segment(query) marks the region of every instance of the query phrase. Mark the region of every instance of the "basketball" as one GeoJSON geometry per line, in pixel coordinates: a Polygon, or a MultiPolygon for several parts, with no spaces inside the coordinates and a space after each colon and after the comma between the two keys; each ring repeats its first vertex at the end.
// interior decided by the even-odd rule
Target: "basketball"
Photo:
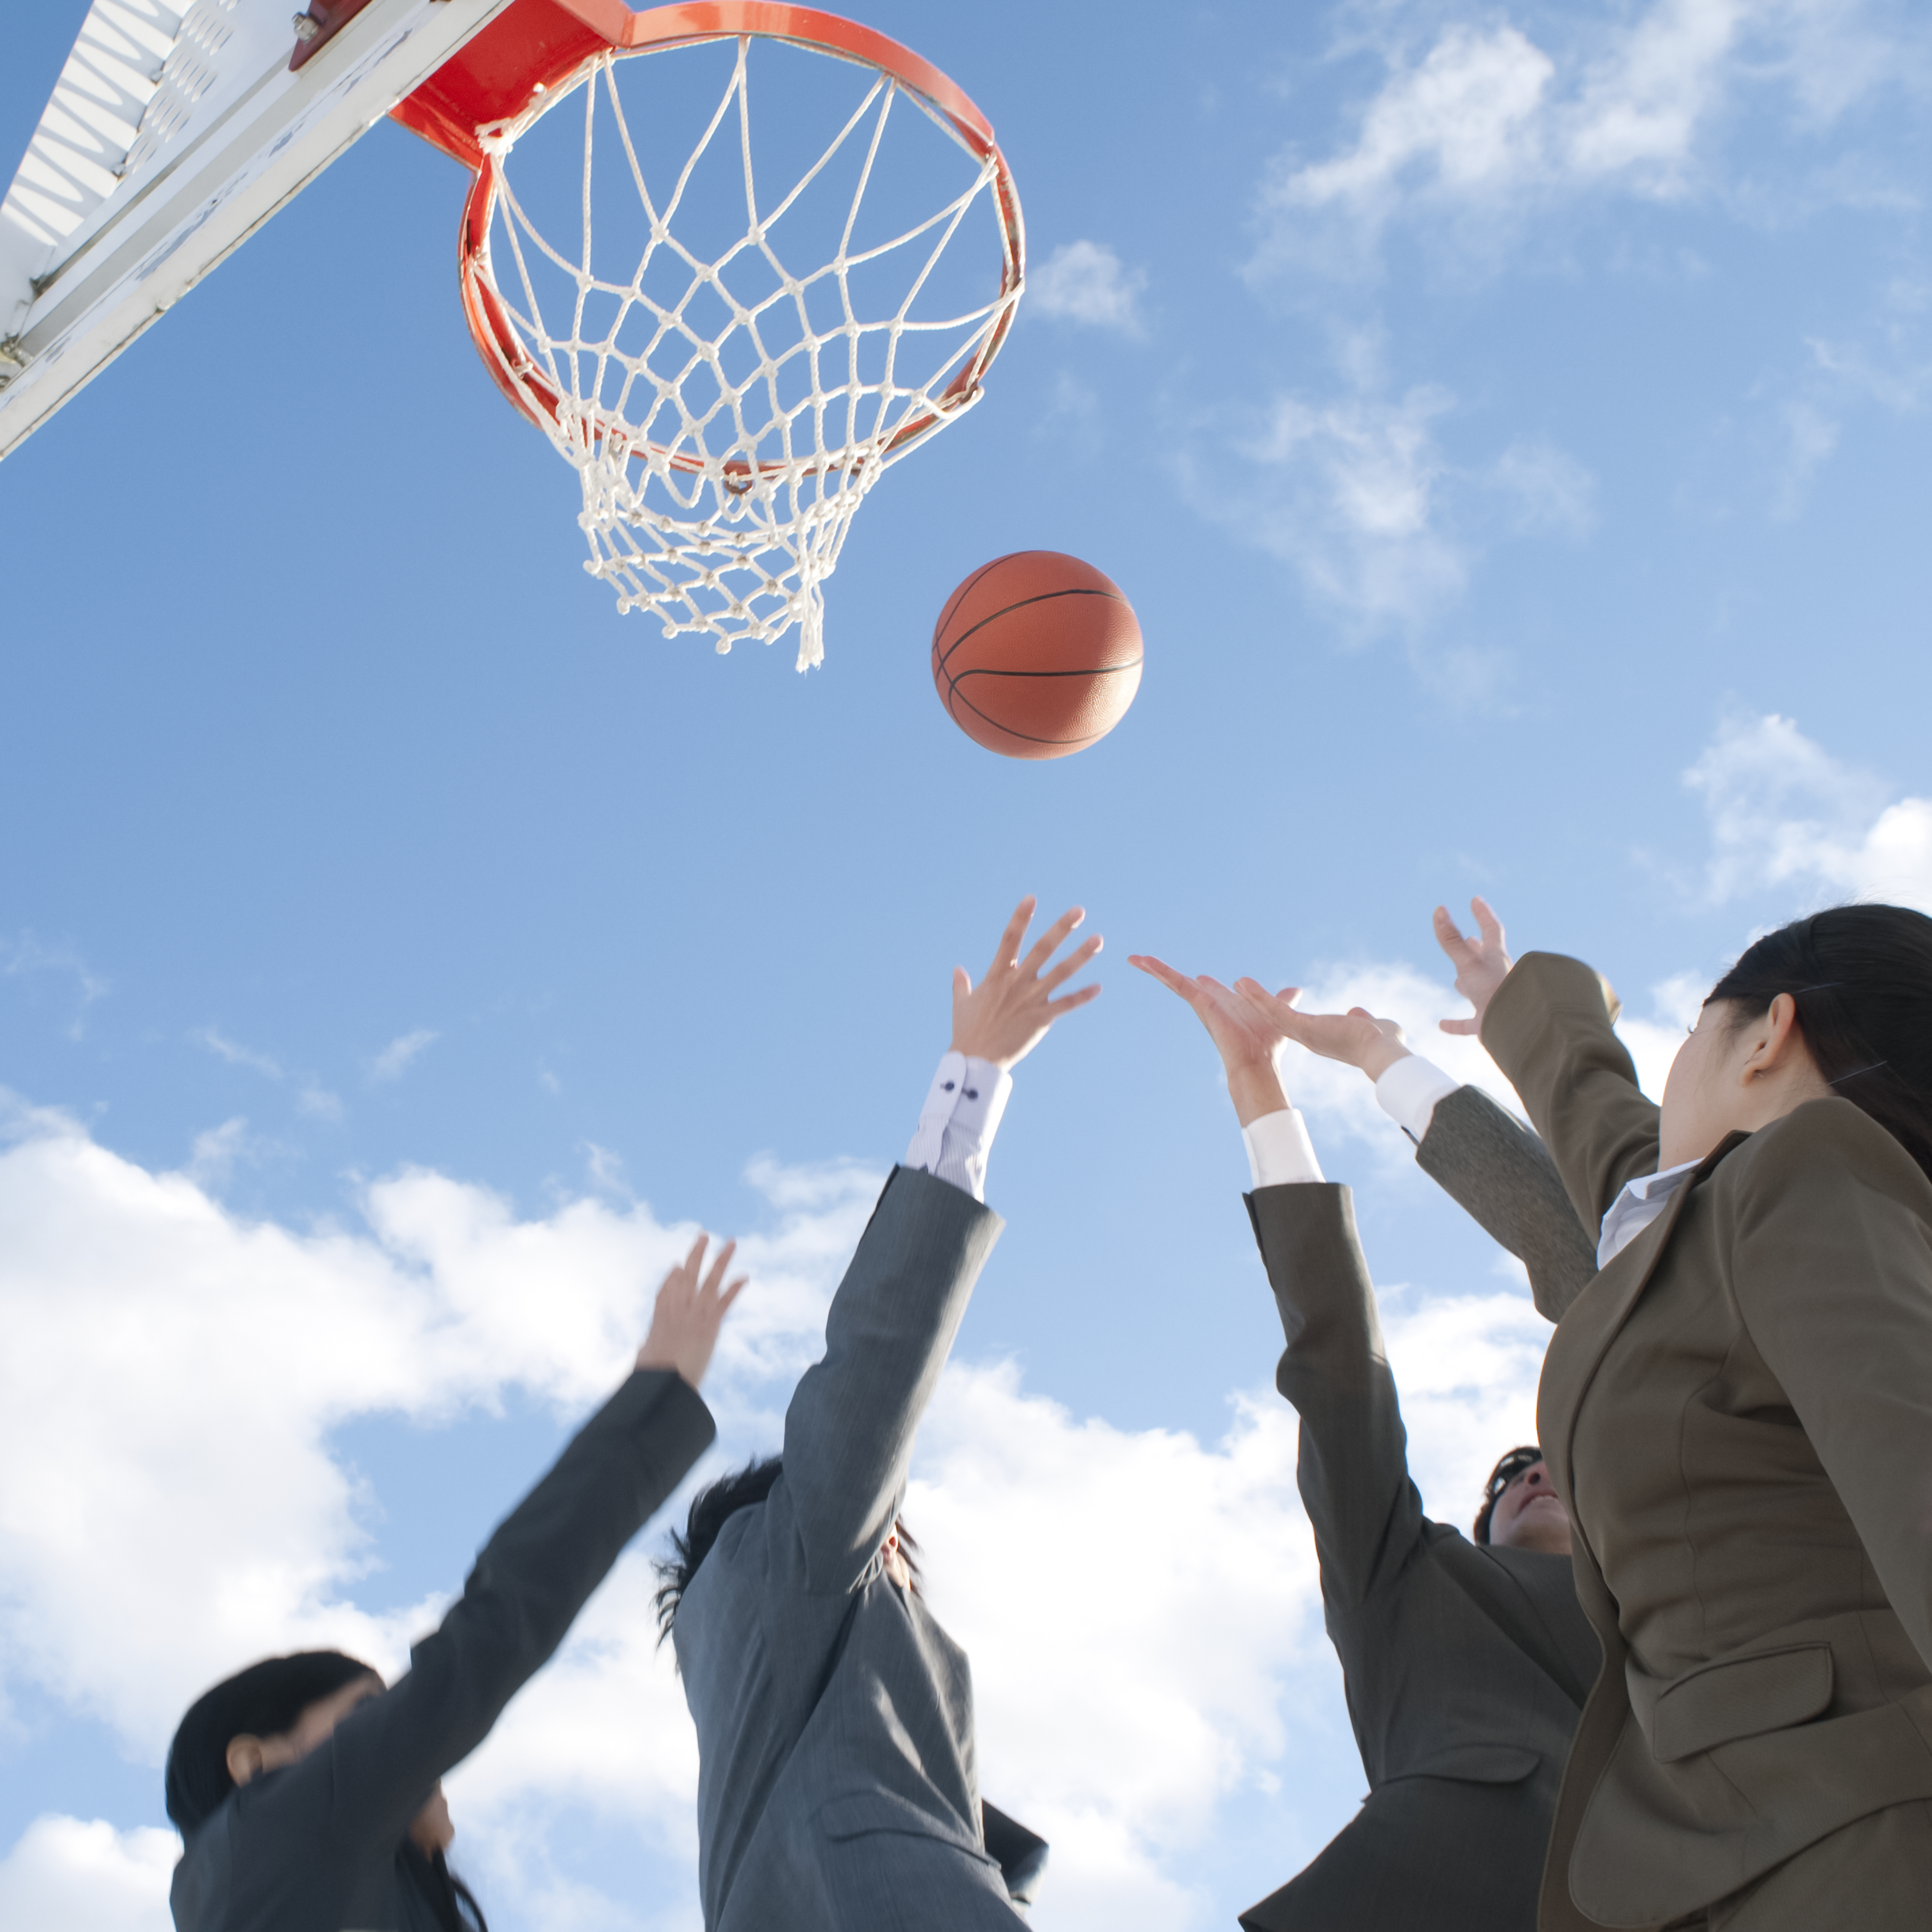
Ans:
{"type": "Polygon", "coordinates": [[[1048,550],[1028,550],[1000,556],[970,574],[948,598],[934,631],[931,665],[938,694],[955,722],[979,745],[1006,756],[1027,759],[1057,758],[1089,746],[1113,728],[1130,706],[1140,682],[1143,654],[1142,632],[1132,609],[1118,586],[1100,570],[1076,557],[1048,550]]]}

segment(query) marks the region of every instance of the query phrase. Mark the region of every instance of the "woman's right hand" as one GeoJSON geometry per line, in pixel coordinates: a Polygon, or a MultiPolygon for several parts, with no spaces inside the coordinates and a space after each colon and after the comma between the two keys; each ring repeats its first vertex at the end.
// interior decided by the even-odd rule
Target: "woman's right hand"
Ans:
{"type": "Polygon", "coordinates": [[[667,1369],[677,1372],[694,1390],[700,1388],[713,1353],[724,1316],[746,1283],[742,1276],[724,1287],[724,1276],[735,1251],[735,1240],[724,1243],[708,1272],[702,1271],[709,1237],[700,1234],[682,1262],[669,1271],[659,1290],[647,1336],[636,1358],[638,1370],[667,1369]]]}
{"type": "Polygon", "coordinates": [[[1441,1020],[1440,1030],[1451,1035],[1478,1035],[1489,1002],[1514,964],[1506,948],[1504,927],[1486,900],[1476,896],[1470,902],[1480,935],[1473,938],[1463,936],[1444,906],[1438,906],[1433,914],[1433,927],[1438,944],[1456,968],[1454,986],[1474,1007],[1473,1016],[1441,1020]]]}

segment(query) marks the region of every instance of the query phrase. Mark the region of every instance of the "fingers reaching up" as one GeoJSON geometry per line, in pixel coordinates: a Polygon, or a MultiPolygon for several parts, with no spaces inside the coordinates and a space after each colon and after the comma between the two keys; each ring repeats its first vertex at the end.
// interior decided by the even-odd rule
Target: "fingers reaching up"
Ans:
{"type": "Polygon", "coordinates": [[[1502,923],[1486,901],[1478,896],[1470,903],[1478,926],[1477,937],[1464,936],[1444,907],[1438,906],[1433,914],[1433,927],[1438,944],[1456,968],[1455,986],[1475,1009],[1471,1017],[1442,1019],[1438,1024],[1444,1033],[1455,1035],[1478,1035],[1489,1001],[1512,967],[1502,923]]]}
{"type": "Polygon", "coordinates": [[[1021,902],[1006,926],[986,974],[976,988],[963,967],[953,971],[952,1049],[1010,1069],[1034,1048],[1056,1020],[1099,996],[1098,984],[1082,987],[1055,999],[1053,993],[1100,952],[1103,942],[1098,934],[1088,938],[1057,964],[1048,966],[1053,955],[1084,920],[1084,909],[1072,908],[1046,929],[1022,958],[1019,954],[1037,903],[1030,895],[1021,902]]]}
{"type": "Polygon", "coordinates": [[[1286,1035],[1272,1017],[1210,976],[1185,976],[1156,956],[1130,955],[1130,963],[1166,986],[1187,1003],[1205,1028],[1222,1058],[1232,1101],[1243,1126],[1289,1105],[1276,1068],[1276,1053],[1286,1035]]]}
{"type": "MultiPolygon", "coordinates": [[[[1288,1034],[1274,1016],[1208,975],[1186,976],[1154,956],[1132,955],[1127,963],[1163,984],[1188,1004],[1210,1035],[1230,1074],[1242,1066],[1274,1063],[1277,1050],[1288,1034]]],[[[1286,989],[1290,998],[1299,990],[1286,989]]]]}
{"type": "Polygon", "coordinates": [[[724,1286],[724,1277],[736,1244],[729,1240],[721,1247],[708,1272],[703,1267],[710,1237],[700,1234],[684,1259],[668,1273],[658,1294],[649,1330],[637,1358],[638,1368],[674,1370],[694,1390],[700,1388],[714,1351],[724,1316],[746,1283],[742,1276],[724,1286]]]}
{"type": "Polygon", "coordinates": [[[1399,1022],[1377,1017],[1358,1006],[1342,1014],[1304,1013],[1295,1004],[1300,989],[1289,987],[1275,994],[1250,978],[1236,980],[1234,990],[1250,1005],[1279,1027],[1283,1036],[1319,1056],[1356,1066],[1372,1079],[1378,1078],[1388,1066],[1410,1053],[1399,1022]]]}

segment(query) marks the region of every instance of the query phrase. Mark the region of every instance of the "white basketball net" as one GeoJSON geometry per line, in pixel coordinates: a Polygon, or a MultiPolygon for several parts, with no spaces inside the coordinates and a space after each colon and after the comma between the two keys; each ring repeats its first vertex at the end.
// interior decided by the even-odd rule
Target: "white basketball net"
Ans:
{"type": "Polygon", "coordinates": [[[1011,242],[1004,286],[981,307],[932,319],[914,319],[914,303],[971,208],[997,179],[997,158],[980,160],[921,98],[882,73],[816,161],[780,199],[761,204],[753,171],[747,37],[740,37],[733,76],[697,147],[662,206],[648,189],[615,82],[616,54],[590,62],[560,93],[584,89],[584,184],[581,256],[573,260],[540,236],[509,184],[507,158],[536,113],[479,132],[500,176],[496,231],[508,236],[518,277],[514,292],[495,280],[487,251],[478,263],[521,340],[528,363],[509,370],[557,448],[580,474],[590,572],[616,589],[620,610],[650,610],[670,635],[704,632],[722,654],[741,640],[774,640],[797,623],[800,671],[823,660],[823,591],[858,504],[892,461],[977,400],[977,380],[1022,291],[1011,242]],[[940,128],[972,164],[968,185],[936,213],[881,244],[855,248],[853,235],[892,110],[902,95],[940,128]],[[641,260],[614,278],[591,268],[592,183],[599,92],[604,96],[649,230],[641,260]],[[673,232],[694,170],[714,138],[735,120],[747,225],[742,237],[713,259],[702,259],[673,232]],[[863,142],[864,157],[836,254],[803,273],[784,259],[784,217],[843,148],[863,142]],[[904,263],[905,293],[886,314],[865,315],[851,277],[890,256],[904,263]],[[544,261],[576,286],[569,315],[542,315],[536,287],[544,261]],[[767,292],[752,300],[733,293],[728,273],[755,253],[767,292]],[[814,328],[811,306],[830,307],[835,289],[836,321],[814,328]],[[665,268],[675,262],[683,294],[666,300],[665,268]]]}

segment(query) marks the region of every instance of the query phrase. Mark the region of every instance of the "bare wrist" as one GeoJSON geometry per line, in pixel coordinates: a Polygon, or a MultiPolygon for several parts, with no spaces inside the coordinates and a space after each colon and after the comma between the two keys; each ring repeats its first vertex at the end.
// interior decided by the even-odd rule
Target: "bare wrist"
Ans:
{"type": "Polygon", "coordinates": [[[1244,1128],[1264,1115],[1286,1109],[1289,1104],[1275,1065],[1270,1061],[1246,1064],[1228,1070],[1228,1088],[1240,1125],[1244,1128]]]}
{"type": "Polygon", "coordinates": [[[1402,1058],[1411,1057],[1412,1050],[1398,1040],[1388,1039],[1370,1050],[1359,1063],[1361,1070],[1372,1082],[1378,1081],[1383,1073],[1402,1058]]]}

